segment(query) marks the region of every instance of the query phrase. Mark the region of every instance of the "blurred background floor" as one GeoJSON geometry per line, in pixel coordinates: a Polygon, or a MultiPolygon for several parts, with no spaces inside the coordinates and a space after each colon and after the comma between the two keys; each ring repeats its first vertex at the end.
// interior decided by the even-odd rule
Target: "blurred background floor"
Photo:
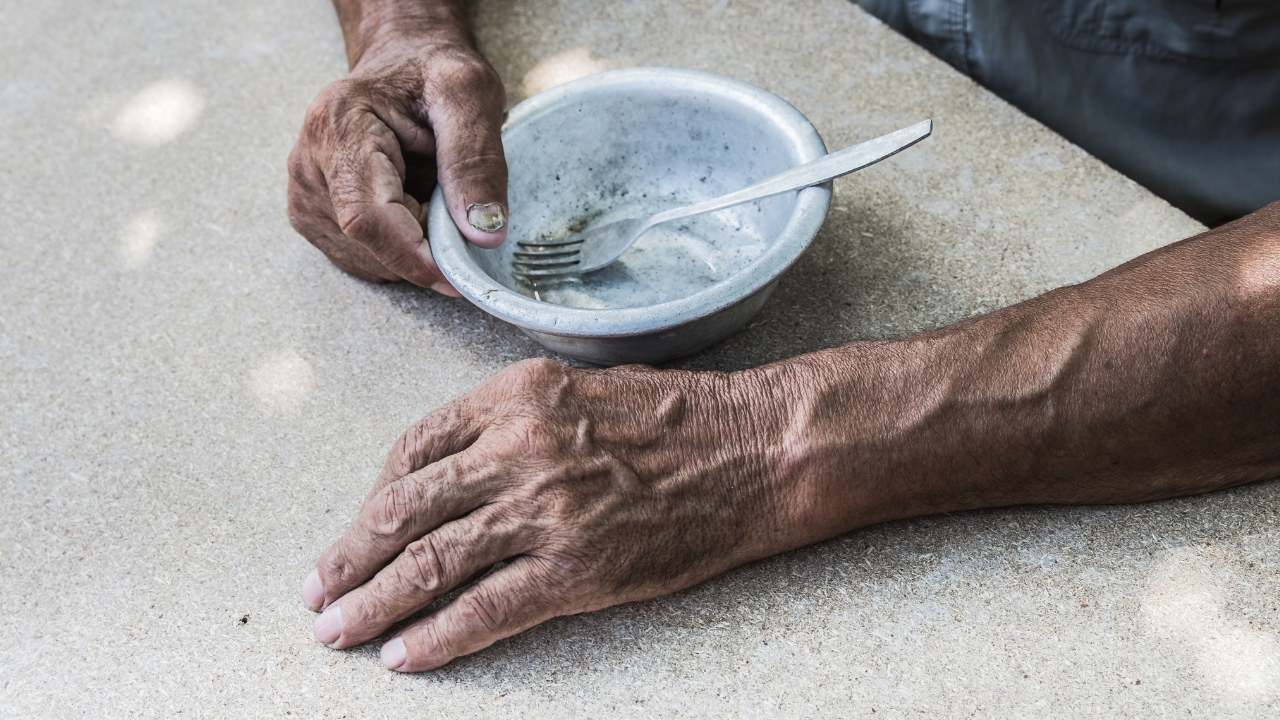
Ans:
{"type": "MultiPolygon", "coordinates": [[[[516,330],[459,301],[402,285],[378,287],[344,276],[290,229],[285,214],[285,160],[311,97],[346,71],[334,10],[325,0],[0,2],[0,407],[0,715],[220,717],[545,716],[1058,716],[1274,716],[1279,679],[1276,482],[1143,506],[1013,509],[946,515],[878,526],[744,567],[674,596],[556,620],[430,674],[404,677],[382,669],[375,644],[341,653],[317,645],[297,590],[315,558],[351,519],[391,443],[406,426],[514,360],[546,353],[516,330]]],[[[506,81],[511,102],[572,77],[617,66],[673,65],[719,72],[762,85],[805,111],[831,147],[841,147],[932,116],[937,132],[916,149],[840,181],[825,229],[749,329],[676,367],[732,370],[861,338],[893,337],[965,318],[1077,281],[1200,229],[1195,223],[841,0],[632,0],[628,2],[481,0],[475,14],[482,47],[506,81]]]]}

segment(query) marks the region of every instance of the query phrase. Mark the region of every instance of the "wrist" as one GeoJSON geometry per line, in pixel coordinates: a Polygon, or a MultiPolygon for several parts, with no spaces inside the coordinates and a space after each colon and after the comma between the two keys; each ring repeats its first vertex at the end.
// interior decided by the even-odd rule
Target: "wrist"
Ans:
{"type": "Polygon", "coordinates": [[[792,548],[880,522],[963,508],[973,477],[960,478],[947,470],[949,454],[959,450],[965,434],[956,419],[950,393],[965,369],[957,349],[975,341],[972,329],[964,325],[893,341],[855,343],[751,370],[752,381],[786,419],[771,439],[771,467],[792,548]]]}
{"type": "Polygon", "coordinates": [[[339,11],[350,70],[354,71],[360,66],[383,63],[388,60],[419,56],[441,49],[475,51],[475,44],[463,4],[452,0],[435,0],[424,2],[407,2],[403,0],[385,0],[381,2],[352,3],[339,1],[339,11]]]}

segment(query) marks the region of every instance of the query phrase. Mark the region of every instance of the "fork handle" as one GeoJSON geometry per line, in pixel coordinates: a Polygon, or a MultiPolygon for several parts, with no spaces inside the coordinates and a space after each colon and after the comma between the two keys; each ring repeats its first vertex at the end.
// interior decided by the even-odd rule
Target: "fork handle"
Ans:
{"type": "Polygon", "coordinates": [[[853,172],[892,156],[929,136],[932,130],[932,120],[926,120],[916,124],[828,155],[786,171],[743,189],[695,204],[669,210],[652,216],[646,224],[646,228],[660,223],[727,208],[760,199],[816,185],[853,172]]]}

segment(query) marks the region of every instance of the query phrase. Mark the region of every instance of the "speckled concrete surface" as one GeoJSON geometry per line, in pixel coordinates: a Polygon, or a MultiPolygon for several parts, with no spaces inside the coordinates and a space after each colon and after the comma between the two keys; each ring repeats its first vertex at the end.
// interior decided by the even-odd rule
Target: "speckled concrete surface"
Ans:
{"type": "MultiPolygon", "coordinates": [[[[407,424],[512,361],[542,353],[529,339],[461,302],[405,287],[374,287],[343,276],[289,229],[284,215],[285,159],[309,98],[344,71],[339,32],[327,0],[0,2],[0,406],[0,715],[116,717],[652,716],[1011,717],[1275,716],[1279,676],[1276,482],[1148,506],[1016,509],[941,516],[879,526],[742,568],[679,595],[551,622],[430,675],[400,676],[381,669],[374,646],[338,653],[316,645],[297,589],[311,562],[352,516],[388,446],[407,424]]],[[[749,329],[680,366],[733,369],[858,338],[893,336],[959,319],[1074,281],[1197,230],[1197,225],[839,0],[483,1],[477,10],[482,44],[509,85],[512,99],[589,69],[659,63],[717,71],[761,84],[799,106],[834,148],[931,116],[938,132],[915,150],[837,183],[833,213],[814,246],[749,329]]]]}

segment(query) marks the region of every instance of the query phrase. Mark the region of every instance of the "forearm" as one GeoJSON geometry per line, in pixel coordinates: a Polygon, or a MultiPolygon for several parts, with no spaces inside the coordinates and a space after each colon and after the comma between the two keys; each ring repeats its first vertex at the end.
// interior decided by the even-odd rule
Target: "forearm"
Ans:
{"type": "Polygon", "coordinates": [[[334,0],[344,38],[349,67],[354,68],[361,59],[372,50],[376,51],[385,45],[407,40],[420,43],[451,44],[474,47],[474,40],[469,29],[468,10],[466,0],[334,0]]]}
{"type": "Polygon", "coordinates": [[[1274,205],[1239,222],[1145,255],[1097,278],[970,321],[896,341],[856,343],[760,370],[797,389],[781,455],[784,475],[793,486],[795,524],[808,528],[806,542],[879,521],[945,511],[1028,503],[1117,503],[1190,494],[1280,475],[1280,206],[1274,205]]]}

